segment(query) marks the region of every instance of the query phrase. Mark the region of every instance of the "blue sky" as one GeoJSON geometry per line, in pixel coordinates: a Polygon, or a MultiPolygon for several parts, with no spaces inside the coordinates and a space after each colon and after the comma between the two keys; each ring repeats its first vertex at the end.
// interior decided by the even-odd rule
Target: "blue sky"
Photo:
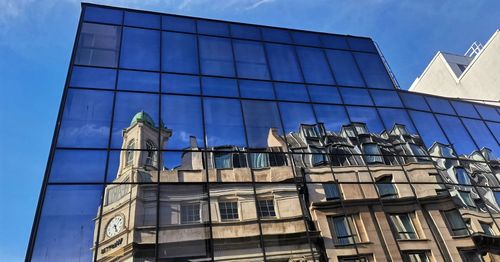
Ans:
{"type": "MultiPolygon", "coordinates": [[[[0,104],[0,206],[0,261],[23,261],[49,150],[80,11],[80,0],[0,0],[0,96],[2,100],[0,104]]],[[[411,83],[422,71],[438,50],[461,54],[465,52],[473,41],[485,42],[500,25],[500,1],[456,0],[425,1],[377,0],[340,1],[334,0],[299,1],[295,0],[152,0],[148,1],[136,0],[124,1],[111,0],[93,2],[142,9],[219,19],[328,32],[372,37],[379,45],[402,88],[407,89],[411,83]]]]}

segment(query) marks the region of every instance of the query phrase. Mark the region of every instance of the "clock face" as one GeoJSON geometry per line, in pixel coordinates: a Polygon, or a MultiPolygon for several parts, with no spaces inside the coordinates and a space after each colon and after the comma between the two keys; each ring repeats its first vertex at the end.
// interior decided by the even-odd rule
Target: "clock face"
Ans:
{"type": "Polygon", "coordinates": [[[121,216],[116,216],[109,222],[106,231],[106,233],[108,237],[112,237],[118,234],[123,228],[124,222],[124,218],[121,216]]]}

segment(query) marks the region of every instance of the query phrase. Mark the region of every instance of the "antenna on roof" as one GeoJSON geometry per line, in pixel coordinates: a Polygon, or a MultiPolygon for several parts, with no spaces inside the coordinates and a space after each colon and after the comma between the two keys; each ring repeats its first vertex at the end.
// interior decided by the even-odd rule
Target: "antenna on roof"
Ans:
{"type": "Polygon", "coordinates": [[[476,55],[480,53],[480,52],[483,48],[483,45],[479,42],[476,41],[472,43],[472,44],[469,48],[464,55],[465,56],[471,57],[475,57],[476,55]]]}

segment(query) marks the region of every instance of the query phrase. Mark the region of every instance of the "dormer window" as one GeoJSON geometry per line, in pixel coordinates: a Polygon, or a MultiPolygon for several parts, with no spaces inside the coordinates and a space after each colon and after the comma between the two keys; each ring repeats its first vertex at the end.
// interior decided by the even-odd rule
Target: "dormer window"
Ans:
{"type": "Polygon", "coordinates": [[[467,172],[466,172],[464,168],[458,167],[456,169],[455,167],[455,172],[458,183],[462,185],[471,185],[471,181],[469,176],[467,172]]]}
{"type": "Polygon", "coordinates": [[[128,166],[132,164],[134,156],[134,152],[133,149],[135,149],[135,140],[133,139],[131,140],[130,140],[127,146],[126,157],[126,166],[128,166]]]}
{"type": "Polygon", "coordinates": [[[318,137],[318,135],[315,128],[313,127],[315,126],[303,126],[303,130],[305,137],[311,138],[309,137],[316,138],[318,137]]]}
{"type": "Polygon", "coordinates": [[[427,161],[428,159],[426,152],[423,149],[423,148],[415,144],[411,143],[409,143],[409,146],[412,152],[412,156],[413,155],[419,160],[427,161]]]}
{"type": "Polygon", "coordinates": [[[384,162],[379,148],[377,144],[371,143],[367,143],[369,144],[363,144],[363,151],[365,155],[366,161],[370,164],[380,163],[383,164],[384,162]]]}

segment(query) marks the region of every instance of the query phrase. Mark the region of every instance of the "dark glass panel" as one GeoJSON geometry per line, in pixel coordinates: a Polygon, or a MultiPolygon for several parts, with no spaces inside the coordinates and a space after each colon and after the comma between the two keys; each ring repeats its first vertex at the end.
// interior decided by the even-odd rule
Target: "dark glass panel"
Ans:
{"type": "Polygon", "coordinates": [[[429,148],[436,142],[444,144],[449,146],[449,143],[442,131],[436,120],[432,114],[423,112],[409,110],[410,115],[414,122],[418,131],[427,147],[429,148]]]}
{"type": "Polygon", "coordinates": [[[81,28],[79,40],[74,63],[81,65],[99,66],[116,67],[118,62],[118,53],[120,49],[120,33],[121,35],[120,27],[116,26],[95,24],[83,23],[81,28]]]}
{"type": "Polygon", "coordinates": [[[184,73],[192,73],[197,74],[199,71],[198,59],[197,42],[195,35],[181,33],[167,32],[162,32],[162,71],[184,73]]]}
{"type": "Polygon", "coordinates": [[[393,84],[385,66],[380,58],[378,54],[358,53],[355,52],[354,55],[360,70],[365,80],[367,87],[372,88],[376,88],[393,89],[395,88],[393,84]]]}
{"type": "Polygon", "coordinates": [[[54,156],[50,173],[49,182],[103,182],[105,172],[107,155],[107,151],[87,150],[56,150],[54,156]]]}
{"type": "Polygon", "coordinates": [[[430,107],[433,112],[449,114],[451,114],[455,115],[455,113],[453,109],[447,100],[445,99],[435,97],[431,97],[427,96],[429,97],[425,97],[430,107]]]}
{"type": "Polygon", "coordinates": [[[156,73],[136,71],[124,70],[119,70],[117,89],[122,90],[132,90],[141,91],[158,92],[160,84],[160,74],[156,73]]]}
{"type": "Polygon", "coordinates": [[[291,31],[291,34],[295,44],[302,45],[318,46],[318,47],[322,46],[321,43],[320,39],[318,34],[306,32],[295,31],[291,31]]]}
{"type": "Polygon", "coordinates": [[[338,89],[335,87],[330,86],[308,85],[308,89],[312,102],[328,103],[332,103],[341,104],[342,102],[338,89]]]}
{"type": "Polygon", "coordinates": [[[495,136],[497,141],[500,142],[500,123],[492,122],[485,122],[491,131],[495,136]]]}
{"type": "Polygon", "coordinates": [[[312,125],[316,124],[315,118],[310,104],[294,103],[290,103],[280,102],[279,105],[281,115],[285,131],[285,133],[296,132],[300,131],[301,124],[312,125]]]}
{"type": "Polygon", "coordinates": [[[370,90],[370,92],[375,103],[375,105],[380,106],[399,107],[403,107],[403,105],[397,93],[398,92],[393,91],[377,90],[370,90]]]}
{"type": "MultiPolygon", "coordinates": [[[[144,132],[144,136],[148,135],[153,142],[158,142],[159,110],[159,100],[158,95],[150,94],[133,93],[123,92],[117,92],[116,97],[114,114],[111,147],[114,148],[121,148],[127,146],[123,144],[123,136],[124,136],[135,126],[134,117],[142,112],[145,114],[144,118],[145,124],[142,128],[138,127],[144,132]],[[147,123],[147,115],[151,118],[152,123],[147,123]]],[[[145,148],[145,143],[136,143],[134,149],[145,148]]],[[[145,136],[140,138],[145,139],[145,136]]]]}
{"type": "Polygon", "coordinates": [[[180,96],[170,95],[164,95],[162,98],[162,118],[165,122],[166,127],[171,130],[172,134],[168,141],[164,144],[164,148],[169,149],[204,148],[201,106],[201,101],[199,97],[180,96]]]}
{"type": "Polygon", "coordinates": [[[92,6],[86,6],[85,9],[84,17],[84,21],[107,23],[120,25],[122,24],[123,16],[123,11],[115,9],[109,8],[104,8],[92,6]]]}
{"type": "Polygon", "coordinates": [[[239,81],[240,93],[241,97],[246,98],[254,98],[271,99],[275,99],[273,88],[273,86],[271,82],[263,81],[241,80],[239,81]]]}
{"type": "Polygon", "coordinates": [[[199,36],[200,61],[202,74],[211,75],[227,76],[232,77],[235,75],[233,57],[231,44],[230,39],[220,38],[217,37],[199,36]]]}
{"type": "Polygon", "coordinates": [[[320,37],[324,47],[330,48],[349,49],[348,45],[347,44],[346,38],[342,36],[330,35],[321,35],[320,37]]]}
{"type": "Polygon", "coordinates": [[[260,42],[250,41],[237,40],[233,40],[234,51],[235,55],[235,59],[237,72],[239,77],[247,78],[264,79],[270,79],[269,75],[268,68],[266,61],[265,54],[263,46],[260,42]]]}
{"type": "Polygon", "coordinates": [[[185,94],[200,94],[200,82],[199,77],[195,76],[184,75],[170,74],[162,74],[162,92],[174,93],[185,94]]]}
{"type": "Polygon", "coordinates": [[[346,112],[344,106],[336,105],[314,105],[314,110],[316,114],[319,123],[323,123],[326,129],[326,130],[338,133],[343,125],[349,124],[349,119],[346,112]]]}
{"type": "Polygon", "coordinates": [[[316,84],[335,84],[335,83],[330,71],[329,66],[324,53],[322,49],[314,48],[301,47],[297,47],[296,49],[305,79],[306,82],[316,84]]]}
{"type": "Polygon", "coordinates": [[[260,40],[261,38],[260,28],[258,27],[248,25],[234,24],[230,24],[230,28],[232,37],[237,38],[260,40]]]}
{"type": "Polygon", "coordinates": [[[462,120],[477,145],[480,149],[485,148],[492,150],[493,154],[493,158],[500,157],[500,147],[498,143],[492,135],[483,121],[479,120],[462,118],[462,120]]]}
{"type": "Polygon", "coordinates": [[[197,26],[199,35],[200,34],[205,34],[219,36],[229,36],[229,29],[228,24],[224,22],[220,22],[204,20],[197,20],[197,26]]]}
{"type": "Polygon", "coordinates": [[[463,116],[476,118],[480,118],[473,105],[474,104],[464,102],[451,100],[451,103],[458,115],[463,116]]]}
{"type": "Polygon", "coordinates": [[[32,257],[32,261],[69,261],[73,260],[86,261],[92,261],[94,256],[93,244],[95,227],[99,225],[99,220],[94,220],[98,211],[102,196],[102,186],[86,186],[82,185],[70,186],[65,186],[49,185],[46,192],[35,240],[32,257]]]}
{"type": "Polygon", "coordinates": [[[475,104],[474,106],[478,111],[481,116],[484,120],[489,120],[493,121],[500,122],[500,114],[496,111],[494,107],[483,105],[475,104]]]}
{"type": "Polygon", "coordinates": [[[367,89],[349,88],[339,88],[341,94],[344,102],[345,104],[362,105],[373,105],[370,95],[367,89]]]}
{"type": "Polygon", "coordinates": [[[362,78],[360,73],[357,67],[354,59],[351,53],[347,51],[327,50],[326,53],[337,83],[338,85],[353,86],[357,86],[364,87],[365,85],[362,78]]]}
{"type": "Polygon", "coordinates": [[[99,91],[74,90],[70,89],[67,96],[61,125],[58,137],[58,141],[57,145],[60,147],[73,147],[106,148],[108,144],[109,133],[113,100],[113,92],[99,91]]]}
{"type": "Polygon", "coordinates": [[[161,23],[160,16],[155,14],[136,12],[125,11],[124,24],[124,25],[129,26],[145,27],[146,28],[159,29],[161,23]]]}
{"type": "Polygon", "coordinates": [[[380,134],[384,129],[384,128],[375,109],[370,107],[362,107],[348,106],[347,108],[351,121],[354,122],[365,123],[370,133],[375,133],[380,134]]]}
{"type": "Polygon", "coordinates": [[[196,33],[196,25],[194,20],[189,18],[179,17],[164,15],[162,18],[162,29],[167,30],[179,31],[181,32],[196,33]]]}
{"type": "Polygon", "coordinates": [[[418,94],[413,94],[406,92],[401,92],[400,95],[404,103],[407,108],[430,111],[428,110],[430,110],[423,96],[418,94]]]}
{"type": "Polygon", "coordinates": [[[211,147],[218,146],[246,146],[245,136],[240,103],[238,100],[213,98],[204,98],[204,116],[207,142],[207,146],[211,147]]]}
{"type": "MultiPolygon", "coordinates": [[[[278,109],[275,102],[253,101],[242,100],[242,104],[249,147],[256,148],[264,148],[271,147],[276,145],[269,144],[269,141],[273,141],[270,136],[282,135],[282,129],[278,109]],[[277,132],[272,132],[273,128],[277,132]]],[[[275,138],[279,140],[280,138],[275,138]]]]}
{"type": "Polygon", "coordinates": [[[286,30],[271,28],[261,28],[262,32],[264,41],[276,42],[283,43],[292,43],[292,40],[290,35],[288,31],[286,30]]]}
{"type": "Polygon", "coordinates": [[[238,88],[236,79],[219,78],[213,77],[202,77],[202,85],[203,95],[221,96],[234,97],[238,97],[238,88]]]}
{"type": "Polygon", "coordinates": [[[452,144],[458,155],[464,154],[468,155],[477,149],[472,140],[458,118],[450,116],[435,114],[444,131],[452,144]]]}
{"type": "Polygon", "coordinates": [[[266,44],[266,48],[267,52],[273,80],[284,81],[301,82],[303,81],[298,63],[292,46],[283,45],[277,44],[266,44]]]}
{"type": "Polygon", "coordinates": [[[411,134],[416,134],[416,130],[413,125],[410,118],[407,113],[406,110],[402,109],[382,108],[378,108],[379,112],[386,127],[386,130],[389,132],[393,129],[395,124],[405,125],[407,131],[411,134]]]}
{"type": "Polygon", "coordinates": [[[377,50],[372,40],[367,38],[349,37],[347,39],[351,50],[360,51],[373,52],[377,52],[377,50]]]}
{"type": "Polygon", "coordinates": [[[115,89],[116,74],[116,70],[112,69],[96,68],[84,67],[74,66],[71,75],[70,86],[73,87],[87,88],[110,89],[115,89]]]}
{"type": "Polygon", "coordinates": [[[121,52],[120,57],[120,67],[131,69],[158,70],[160,69],[160,32],[155,30],[151,30],[134,28],[124,27],[121,52]]]}
{"type": "Polygon", "coordinates": [[[281,100],[298,101],[309,101],[307,91],[305,85],[300,84],[278,83],[274,83],[277,99],[281,100]]]}

